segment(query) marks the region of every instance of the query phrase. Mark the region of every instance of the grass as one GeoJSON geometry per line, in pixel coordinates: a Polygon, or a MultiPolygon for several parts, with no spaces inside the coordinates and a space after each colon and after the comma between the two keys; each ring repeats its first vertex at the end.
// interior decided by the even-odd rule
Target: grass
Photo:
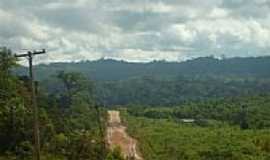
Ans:
{"type": "Polygon", "coordinates": [[[139,141],[141,152],[143,153],[145,160],[224,160],[270,160],[270,130],[242,130],[234,126],[230,126],[226,124],[208,127],[201,127],[196,125],[190,124],[176,123],[175,121],[167,119],[159,119],[161,120],[130,116],[126,113],[123,113],[125,122],[128,127],[128,132],[139,141]]]}

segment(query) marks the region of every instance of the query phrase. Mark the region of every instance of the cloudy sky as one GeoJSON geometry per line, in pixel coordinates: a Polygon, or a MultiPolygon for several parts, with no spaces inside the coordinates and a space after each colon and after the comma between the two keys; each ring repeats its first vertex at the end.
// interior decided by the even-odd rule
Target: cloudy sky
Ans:
{"type": "Polygon", "coordinates": [[[257,56],[270,55],[270,0],[0,0],[0,45],[9,47],[17,52],[22,52],[21,49],[33,49],[46,48],[49,53],[45,56],[40,56],[37,61],[42,62],[70,61],[79,60],[95,60],[101,58],[108,58],[121,59],[134,62],[157,60],[179,61],[200,56],[205,56],[212,55],[217,56],[226,55],[227,57],[236,56],[257,56]]]}

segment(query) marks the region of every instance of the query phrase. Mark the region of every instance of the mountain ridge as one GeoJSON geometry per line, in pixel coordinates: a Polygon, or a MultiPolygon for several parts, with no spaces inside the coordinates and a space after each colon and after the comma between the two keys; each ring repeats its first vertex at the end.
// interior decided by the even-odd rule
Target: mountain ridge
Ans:
{"type": "MultiPolygon", "coordinates": [[[[96,80],[123,80],[128,79],[134,77],[153,76],[160,77],[177,76],[181,75],[188,76],[210,76],[220,76],[255,77],[263,77],[270,78],[270,72],[267,70],[270,66],[270,56],[265,56],[263,57],[237,57],[233,58],[219,59],[212,57],[201,57],[181,62],[154,61],[146,63],[138,63],[122,61],[110,59],[102,59],[94,61],[68,62],[55,63],[47,64],[42,64],[35,66],[35,72],[37,76],[38,80],[43,80],[55,74],[60,71],[75,72],[80,72],[87,76],[88,78],[96,80]]],[[[15,72],[20,75],[27,74],[27,70],[26,67],[19,67],[15,72]]]]}

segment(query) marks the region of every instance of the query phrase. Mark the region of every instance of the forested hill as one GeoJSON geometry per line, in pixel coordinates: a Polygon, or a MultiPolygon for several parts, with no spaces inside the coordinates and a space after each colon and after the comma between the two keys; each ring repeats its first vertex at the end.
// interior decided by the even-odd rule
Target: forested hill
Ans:
{"type": "MultiPolygon", "coordinates": [[[[128,79],[132,77],[136,77],[151,76],[161,78],[161,79],[171,77],[180,76],[205,76],[226,77],[263,78],[270,78],[270,72],[269,70],[270,66],[270,56],[265,57],[258,57],[238,58],[218,59],[211,57],[202,57],[182,62],[174,62],[156,61],[148,63],[128,63],[128,62],[104,59],[96,61],[85,61],[74,63],[54,63],[47,65],[44,64],[36,66],[37,79],[41,80],[45,79],[52,75],[53,75],[60,71],[73,72],[80,72],[84,74],[88,77],[94,80],[124,80],[128,79]]],[[[16,72],[21,74],[27,72],[26,68],[21,67],[16,72]]]]}

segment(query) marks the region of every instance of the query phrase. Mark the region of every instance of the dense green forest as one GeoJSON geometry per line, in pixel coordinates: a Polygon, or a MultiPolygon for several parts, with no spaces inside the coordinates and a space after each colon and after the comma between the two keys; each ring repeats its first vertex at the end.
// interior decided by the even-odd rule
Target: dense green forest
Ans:
{"type": "Polygon", "coordinates": [[[122,109],[122,114],[125,118],[125,122],[128,127],[129,133],[138,139],[140,144],[140,148],[146,160],[150,160],[154,159],[159,160],[171,159],[192,160],[244,160],[248,159],[257,160],[270,160],[270,96],[258,96],[256,97],[251,97],[228,99],[213,100],[209,101],[188,103],[170,108],[166,107],[156,107],[154,108],[133,106],[126,109],[122,109]],[[188,122],[186,120],[193,120],[188,122]]]}
{"type": "Polygon", "coordinates": [[[96,82],[96,89],[97,101],[104,104],[109,105],[133,105],[166,106],[171,106],[184,103],[187,101],[197,101],[210,99],[214,99],[226,97],[245,96],[252,96],[260,94],[266,94],[270,93],[270,79],[256,79],[252,80],[246,79],[238,79],[234,78],[228,79],[224,78],[222,79],[218,79],[210,77],[201,77],[197,78],[191,77],[179,77],[174,79],[164,80],[159,79],[152,77],[144,77],[140,78],[136,78],[123,81],[100,82],[96,82]]]}
{"type": "MultiPolygon", "coordinates": [[[[38,79],[37,94],[39,112],[42,160],[88,160],[113,160],[122,159],[120,150],[109,151],[105,145],[106,109],[121,109],[121,114],[129,133],[139,141],[139,146],[144,158],[148,160],[172,160],[176,159],[191,160],[266,160],[270,159],[270,74],[268,70],[270,63],[270,57],[248,58],[233,58],[220,60],[212,57],[205,57],[179,63],[160,61],[148,63],[129,63],[121,61],[107,60],[102,60],[91,62],[69,63],[61,63],[46,65],[39,65],[34,68],[38,79]]],[[[30,86],[26,68],[18,65],[18,59],[14,58],[12,52],[5,48],[0,53],[0,139],[1,143],[0,152],[0,159],[6,160],[19,159],[30,159],[33,155],[33,110],[30,104],[30,86]]]]}
{"type": "MultiPolygon", "coordinates": [[[[261,57],[217,59],[210,57],[203,57],[183,62],[173,62],[157,61],[149,63],[130,63],[122,61],[108,60],[89,61],[74,63],[56,63],[48,65],[43,64],[36,66],[36,73],[43,86],[49,93],[53,93],[63,89],[63,85],[59,81],[56,76],[60,71],[69,72],[79,72],[93,81],[94,85],[94,91],[97,103],[108,106],[119,105],[129,105],[131,104],[157,106],[162,105],[170,106],[183,103],[186,101],[195,100],[212,99],[225,97],[244,96],[248,96],[262,94],[266,94],[270,92],[270,73],[268,69],[270,65],[270,57],[261,57]]],[[[25,68],[18,68],[15,73],[22,75],[27,72],[25,68]]]]}
{"type": "MultiPolygon", "coordinates": [[[[219,59],[209,56],[211,57],[201,57],[181,62],[177,62],[155,61],[147,63],[133,63],[108,59],[103,59],[95,61],[83,61],[75,63],[53,63],[48,65],[44,64],[38,65],[35,69],[38,76],[39,80],[43,80],[58,72],[63,70],[66,71],[80,72],[85,75],[85,76],[94,80],[112,81],[115,80],[126,80],[130,78],[138,77],[151,76],[159,78],[164,79],[177,76],[190,76],[197,77],[206,76],[223,77],[260,78],[270,78],[270,74],[268,68],[270,65],[270,56],[266,57],[229,58],[225,59],[219,59]]],[[[23,67],[16,70],[17,73],[26,73],[27,69],[23,67]]]]}
{"type": "MultiPolygon", "coordinates": [[[[161,106],[159,105],[170,106],[183,103],[186,101],[194,101],[227,97],[242,96],[248,96],[262,94],[268,94],[270,91],[270,79],[240,79],[232,78],[224,79],[226,78],[219,79],[211,77],[198,78],[190,77],[178,77],[165,80],[149,76],[148,77],[132,78],[127,80],[115,81],[93,81],[94,87],[95,99],[97,103],[108,106],[119,105],[138,105],[161,106]]],[[[56,75],[50,78],[41,82],[42,87],[50,93],[54,93],[63,90],[63,86],[56,75]]]]}
{"type": "MultiPolygon", "coordinates": [[[[119,154],[114,152],[110,153],[106,150],[104,139],[104,126],[106,118],[106,113],[104,109],[98,107],[95,103],[93,93],[93,86],[91,82],[80,73],[73,73],[59,72],[56,77],[63,86],[63,89],[53,93],[48,93],[39,87],[37,95],[39,111],[40,127],[41,150],[42,160],[92,160],[111,159],[119,154]]],[[[13,68],[18,67],[17,61],[10,50],[4,48],[0,53],[0,141],[0,160],[11,160],[15,159],[24,160],[32,159],[33,153],[33,110],[30,104],[30,91],[29,84],[30,80],[26,76],[21,77],[15,76],[12,72],[13,68]]]]}

